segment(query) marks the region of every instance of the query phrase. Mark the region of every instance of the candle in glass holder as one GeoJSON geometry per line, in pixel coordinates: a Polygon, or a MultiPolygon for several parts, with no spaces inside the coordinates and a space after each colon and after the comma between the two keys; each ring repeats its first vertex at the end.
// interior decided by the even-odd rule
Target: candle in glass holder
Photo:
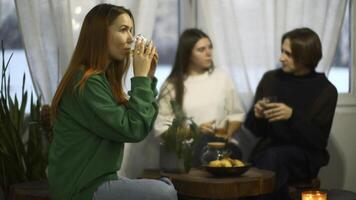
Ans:
{"type": "Polygon", "coordinates": [[[327,200],[327,194],[326,192],[318,191],[305,191],[303,192],[302,193],[302,200],[327,200]]]}

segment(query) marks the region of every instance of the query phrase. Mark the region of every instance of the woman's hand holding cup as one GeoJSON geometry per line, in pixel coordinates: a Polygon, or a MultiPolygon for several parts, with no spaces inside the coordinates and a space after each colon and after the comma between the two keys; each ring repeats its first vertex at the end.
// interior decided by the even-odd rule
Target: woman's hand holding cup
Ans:
{"type": "Polygon", "coordinates": [[[156,64],[153,68],[151,67],[155,54],[158,59],[158,56],[157,51],[152,41],[147,42],[142,36],[138,36],[135,40],[135,46],[133,50],[133,66],[134,76],[153,76],[155,72],[156,64]]]}
{"type": "Polygon", "coordinates": [[[215,127],[214,129],[215,121],[216,120],[214,120],[204,123],[200,124],[199,127],[198,126],[200,132],[204,134],[214,134],[215,132],[215,127]]]}

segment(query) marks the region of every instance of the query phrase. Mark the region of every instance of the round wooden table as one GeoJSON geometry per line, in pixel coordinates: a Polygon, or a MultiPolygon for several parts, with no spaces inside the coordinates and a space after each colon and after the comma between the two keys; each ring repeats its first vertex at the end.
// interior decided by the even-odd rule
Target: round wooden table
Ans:
{"type": "Polygon", "coordinates": [[[269,171],[265,170],[261,170],[256,168],[251,168],[245,173],[240,176],[236,177],[216,177],[212,175],[203,169],[198,169],[192,168],[189,173],[182,174],[168,173],[161,172],[161,175],[170,178],[174,185],[179,195],[193,197],[197,198],[218,199],[226,199],[256,196],[270,193],[274,191],[275,176],[274,172],[269,171]]]}

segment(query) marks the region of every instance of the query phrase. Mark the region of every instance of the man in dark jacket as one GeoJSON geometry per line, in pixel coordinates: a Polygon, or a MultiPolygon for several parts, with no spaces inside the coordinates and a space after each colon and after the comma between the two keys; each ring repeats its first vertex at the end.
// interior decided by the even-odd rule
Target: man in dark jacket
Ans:
{"type": "Polygon", "coordinates": [[[271,199],[288,199],[288,193],[287,182],[290,181],[316,177],[320,168],[328,163],[329,159],[329,155],[326,149],[335,110],[338,94],[336,88],[329,82],[324,73],[319,73],[314,70],[322,56],[322,49],[320,40],[317,34],[309,28],[299,28],[286,33],[282,36],[282,46],[280,60],[282,64],[282,68],[266,72],[258,85],[253,105],[248,114],[246,119],[245,126],[253,132],[257,136],[261,138],[254,149],[251,156],[251,161],[256,167],[273,171],[276,173],[276,189],[274,194],[272,194],[271,199]]]}

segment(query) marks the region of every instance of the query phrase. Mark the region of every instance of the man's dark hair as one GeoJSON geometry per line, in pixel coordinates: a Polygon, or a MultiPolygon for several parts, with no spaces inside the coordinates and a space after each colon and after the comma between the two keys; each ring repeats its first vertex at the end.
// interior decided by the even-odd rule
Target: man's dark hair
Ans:
{"type": "Polygon", "coordinates": [[[282,36],[282,44],[287,39],[289,39],[291,44],[292,57],[296,65],[296,66],[303,67],[314,70],[317,67],[318,63],[322,57],[322,47],[320,39],[318,35],[314,31],[309,28],[300,28],[292,30],[286,33],[282,36]]]}

